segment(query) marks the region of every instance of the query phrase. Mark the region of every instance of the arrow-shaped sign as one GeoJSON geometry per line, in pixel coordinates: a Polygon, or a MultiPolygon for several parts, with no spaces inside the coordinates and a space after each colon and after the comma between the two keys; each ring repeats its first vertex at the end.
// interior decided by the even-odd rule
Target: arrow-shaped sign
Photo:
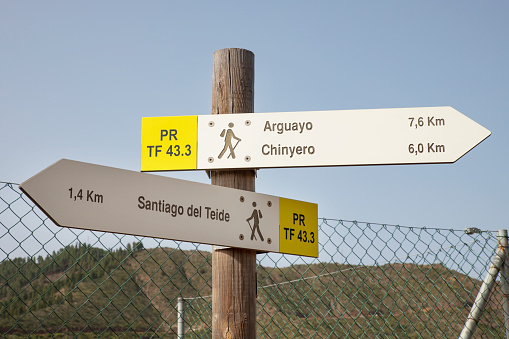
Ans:
{"type": "Polygon", "coordinates": [[[317,205],[268,195],[187,181],[86,163],[62,159],[21,184],[20,189],[25,193],[59,226],[169,239],[265,251],[286,253],[318,257],[318,220],[317,205]]]}
{"type": "Polygon", "coordinates": [[[453,163],[490,135],[490,131],[473,121],[451,107],[412,108],[304,112],[235,114],[192,116],[143,118],[142,127],[141,171],[201,169],[205,170],[237,168],[303,167],[326,166],[442,163],[453,163]]]}

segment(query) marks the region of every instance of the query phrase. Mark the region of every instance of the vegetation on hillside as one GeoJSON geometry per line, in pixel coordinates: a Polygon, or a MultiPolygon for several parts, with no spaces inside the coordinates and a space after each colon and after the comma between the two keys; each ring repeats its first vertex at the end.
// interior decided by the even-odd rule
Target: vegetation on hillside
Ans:
{"type": "MultiPolygon", "coordinates": [[[[176,329],[176,308],[178,296],[186,298],[186,338],[210,337],[211,311],[211,253],[165,248],[145,249],[141,243],[133,243],[122,249],[106,250],[84,244],[70,245],[46,257],[6,259],[0,263],[0,332],[11,338],[31,336],[45,338],[57,334],[63,337],[148,337],[154,336],[174,338],[176,329]]],[[[447,338],[458,336],[481,282],[440,265],[390,264],[379,266],[359,266],[334,263],[309,265],[294,265],[282,268],[258,266],[258,336],[263,337],[372,337],[379,336],[447,338]]],[[[496,325],[502,323],[501,296],[498,291],[491,299],[480,326],[484,332],[496,337],[503,330],[496,325]]]]}

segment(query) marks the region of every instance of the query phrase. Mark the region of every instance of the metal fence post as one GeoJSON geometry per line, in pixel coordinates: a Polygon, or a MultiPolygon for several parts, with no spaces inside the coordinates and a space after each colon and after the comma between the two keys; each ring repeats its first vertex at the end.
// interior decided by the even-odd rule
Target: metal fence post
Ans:
{"type": "Polygon", "coordinates": [[[184,320],[185,307],[185,303],[184,298],[180,297],[178,298],[177,309],[177,327],[178,325],[177,332],[177,338],[179,339],[183,339],[185,335],[184,320]]]}
{"type": "MultiPolygon", "coordinates": [[[[504,264],[502,265],[500,273],[501,275],[500,279],[501,283],[501,289],[503,297],[503,307],[505,323],[506,334],[506,338],[509,339],[509,260],[504,260],[504,264]]],[[[507,251],[509,249],[508,236],[507,230],[499,230],[497,234],[498,236],[498,243],[500,247],[504,247],[507,251]]]]}
{"type": "MultiPolygon", "coordinates": [[[[494,257],[492,263],[477,295],[462,331],[459,337],[461,339],[471,339],[475,330],[488,300],[492,289],[496,281],[496,278],[500,270],[503,265],[508,252],[507,251],[507,247],[501,246],[499,239],[504,238],[503,233],[506,230],[499,230],[497,233],[497,241],[498,247],[494,257]]],[[[508,236],[506,232],[504,236],[508,236]]]]}

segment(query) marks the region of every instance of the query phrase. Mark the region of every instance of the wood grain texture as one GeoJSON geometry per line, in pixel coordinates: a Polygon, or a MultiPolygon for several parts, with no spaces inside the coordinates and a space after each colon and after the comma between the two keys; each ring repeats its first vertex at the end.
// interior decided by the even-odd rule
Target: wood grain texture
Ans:
{"type": "MultiPolygon", "coordinates": [[[[213,311],[212,324],[212,339],[219,339],[256,338],[256,251],[236,248],[213,250],[212,283],[212,307],[213,311]]],[[[254,53],[244,49],[222,49],[213,54],[213,81],[212,114],[252,113],[254,109],[254,53]]],[[[251,170],[223,170],[221,171],[211,171],[210,175],[212,184],[222,186],[250,191],[255,191],[255,172],[251,170]]]]}
{"type": "Polygon", "coordinates": [[[216,51],[213,56],[213,79],[212,114],[254,113],[254,54],[248,50],[231,48],[233,49],[224,49],[216,51]]]}

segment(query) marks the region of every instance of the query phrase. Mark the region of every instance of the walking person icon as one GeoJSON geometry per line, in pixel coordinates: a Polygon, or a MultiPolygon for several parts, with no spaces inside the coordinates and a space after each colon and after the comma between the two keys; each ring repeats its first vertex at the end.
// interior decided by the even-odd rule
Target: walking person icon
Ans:
{"type": "Polygon", "coordinates": [[[254,209],[250,217],[246,220],[250,226],[252,232],[251,236],[251,240],[255,239],[258,240],[255,235],[255,231],[257,231],[260,238],[263,243],[264,239],[259,226],[259,219],[263,217],[261,211],[256,209],[256,202],[253,202],[252,206],[253,205],[254,209]],[[253,226],[251,226],[250,220],[253,220],[253,226]]]}
{"type": "Polygon", "coordinates": [[[228,159],[230,156],[234,159],[235,159],[235,155],[234,150],[237,146],[241,139],[236,136],[235,135],[232,129],[234,125],[231,121],[228,125],[229,128],[227,130],[223,129],[220,135],[220,136],[225,138],[224,140],[225,144],[223,149],[217,158],[221,159],[225,153],[228,148],[230,150],[230,154],[228,155],[228,159]],[[238,141],[237,142],[234,147],[232,143],[232,138],[238,141]]]}

